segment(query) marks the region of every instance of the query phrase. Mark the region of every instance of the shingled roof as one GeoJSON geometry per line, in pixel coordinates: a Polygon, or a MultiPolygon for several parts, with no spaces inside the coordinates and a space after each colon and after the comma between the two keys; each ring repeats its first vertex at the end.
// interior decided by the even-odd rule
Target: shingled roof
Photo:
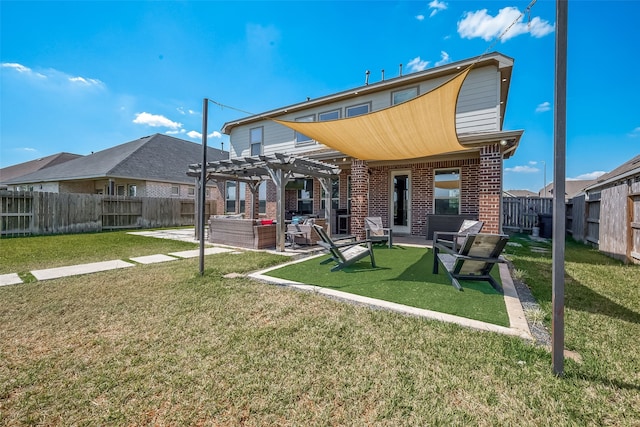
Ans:
{"type": "Polygon", "coordinates": [[[640,174],[640,155],[635,156],[635,157],[619,166],[613,170],[599,177],[595,183],[586,188],[587,191],[595,190],[601,187],[605,187],[615,181],[640,174]]]}
{"type": "Polygon", "coordinates": [[[6,181],[12,179],[22,176],[44,169],[81,157],[82,155],[63,152],[58,153],[29,161],[13,165],[0,169],[0,182],[6,181]]]}
{"type": "MultiPolygon", "coordinates": [[[[196,163],[202,159],[202,145],[163,134],[154,134],[107,149],[29,174],[5,181],[4,184],[16,184],[61,181],[103,178],[122,178],[168,182],[179,182],[192,183],[193,179],[186,175],[190,164],[196,163]]],[[[218,149],[208,147],[207,158],[211,161],[228,159],[229,153],[218,149]]]]}

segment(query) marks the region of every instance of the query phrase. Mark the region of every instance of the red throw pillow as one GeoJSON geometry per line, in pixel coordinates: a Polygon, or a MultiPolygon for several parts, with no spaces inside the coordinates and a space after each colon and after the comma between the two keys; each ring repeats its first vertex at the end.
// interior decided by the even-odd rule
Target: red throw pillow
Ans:
{"type": "Polygon", "coordinates": [[[262,219],[261,222],[262,225],[272,225],[273,223],[273,219],[262,219]]]}

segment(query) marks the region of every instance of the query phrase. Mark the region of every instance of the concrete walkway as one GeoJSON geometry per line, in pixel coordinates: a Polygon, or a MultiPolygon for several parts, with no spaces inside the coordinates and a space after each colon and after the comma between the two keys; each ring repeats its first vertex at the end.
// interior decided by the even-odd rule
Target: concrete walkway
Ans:
{"type": "MultiPolygon", "coordinates": [[[[193,258],[198,257],[200,253],[199,249],[195,249],[163,254],[156,254],[129,258],[134,263],[121,260],[114,260],[59,267],[46,269],[34,270],[30,272],[38,281],[95,273],[105,271],[134,267],[138,264],[150,264],[174,261],[180,259],[193,258]]],[[[194,238],[194,229],[175,229],[169,230],[132,232],[130,234],[198,243],[194,238]]],[[[14,285],[24,283],[17,273],[0,274],[0,286],[14,285]]],[[[204,251],[205,255],[211,255],[223,253],[242,253],[232,248],[212,247],[208,247],[204,251]]]]}

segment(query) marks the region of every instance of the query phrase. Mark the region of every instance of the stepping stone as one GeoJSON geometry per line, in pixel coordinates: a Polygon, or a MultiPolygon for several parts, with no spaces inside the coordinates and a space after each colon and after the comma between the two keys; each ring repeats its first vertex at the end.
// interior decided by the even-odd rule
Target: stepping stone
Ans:
{"type": "Polygon", "coordinates": [[[245,275],[238,273],[232,272],[234,273],[229,273],[223,276],[225,278],[231,279],[238,278],[246,276],[245,275]]]}
{"type": "Polygon", "coordinates": [[[10,285],[23,283],[23,282],[17,273],[11,273],[7,274],[4,274],[0,275],[0,286],[10,285]]]}
{"type": "MultiPolygon", "coordinates": [[[[199,248],[194,250],[190,250],[177,252],[168,253],[170,255],[182,258],[191,258],[198,257],[200,253],[199,248]]],[[[204,253],[206,255],[210,255],[222,253],[232,252],[232,249],[221,248],[217,247],[211,248],[205,248],[204,253]]]]}
{"type": "Polygon", "coordinates": [[[30,271],[37,280],[45,280],[77,275],[92,273],[136,266],[134,264],[120,260],[109,261],[92,263],[70,266],[47,269],[30,271]]]}
{"type": "Polygon", "coordinates": [[[151,255],[138,257],[133,257],[129,259],[141,264],[149,264],[158,263],[176,260],[177,258],[162,254],[151,255]]]}

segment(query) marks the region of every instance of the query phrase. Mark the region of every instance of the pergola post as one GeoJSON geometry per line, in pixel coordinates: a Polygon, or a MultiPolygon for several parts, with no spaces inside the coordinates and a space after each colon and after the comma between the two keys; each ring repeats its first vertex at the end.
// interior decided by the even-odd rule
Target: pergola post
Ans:
{"type": "Polygon", "coordinates": [[[318,179],[324,191],[325,195],[324,199],[325,203],[325,216],[327,227],[327,233],[330,237],[332,232],[331,228],[332,208],[331,203],[332,193],[331,195],[332,187],[332,178],[318,178],[318,179]]]}

